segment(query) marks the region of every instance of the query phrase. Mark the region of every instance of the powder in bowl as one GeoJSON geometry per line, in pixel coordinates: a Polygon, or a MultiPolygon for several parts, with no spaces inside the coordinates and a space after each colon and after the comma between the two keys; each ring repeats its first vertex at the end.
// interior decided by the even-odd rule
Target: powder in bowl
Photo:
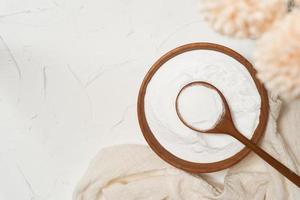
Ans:
{"type": "Polygon", "coordinates": [[[169,60],[160,67],[153,76],[147,87],[144,100],[145,106],[145,113],[146,119],[153,135],[160,144],[169,152],[175,156],[184,160],[197,163],[208,163],[221,161],[230,157],[242,150],[244,146],[239,142],[230,136],[221,134],[204,134],[194,131],[183,124],[177,115],[175,106],[176,98],[181,88],[189,83],[196,81],[204,81],[213,85],[219,89],[225,97],[229,105],[235,125],[240,132],[244,134],[247,138],[251,138],[259,122],[261,100],[255,84],[247,69],[239,62],[233,58],[223,53],[211,50],[194,50],[177,55],[169,60]]]}

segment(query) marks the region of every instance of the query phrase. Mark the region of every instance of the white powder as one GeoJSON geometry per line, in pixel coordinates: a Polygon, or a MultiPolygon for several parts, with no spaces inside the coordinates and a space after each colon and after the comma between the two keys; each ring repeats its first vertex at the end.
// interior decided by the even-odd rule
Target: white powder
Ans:
{"type": "Polygon", "coordinates": [[[186,88],[182,91],[178,97],[178,109],[182,118],[188,125],[193,127],[199,130],[207,130],[213,128],[219,120],[222,115],[223,111],[223,103],[221,98],[219,94],[214,90],[202,85],[196,84],[197,85],[192,85],[186,88]]]}
{"type": "MultiPolygon", "coordinates": [[[[223,160],[232,156],[241,150],[244,146],[229,135],[199,133],[188,128],[181,122],[177,115],[175,107],[175,103],[177,95],[182,87],[191,82],[196,81],[206,81],[217,87],[224,95],[230,107],[234,122],[236,126],[246,137],[251,138],[258,123],[260,112],[260,97],[252,78],[244,66],[240,63],[231,57],[219,52],[208,50],[196,50],[181,54],[170,60],[161,67],[153,77],[148,86],[145,97],[145,111],[147,120],[150,128],[156,138],[164,148],[174,155],[182,159],[193,162],[204,163],[208,163],[223,160]]],[[[199,116],[199,120],[204,119],[208,119],[206,126],[214,123],[214,116],[219,113],[213,113],[208,109],[204,110],[203,115],[199,116]]],[[[195,104],[195,99],[186,97],[185,104],[190,100],[190,105],[195,104]]],[[[211,98],[207,97],[201,100],[211,103],[211,98]]],[[[198,121],[192,117],[192,120],[198,121]]]]}

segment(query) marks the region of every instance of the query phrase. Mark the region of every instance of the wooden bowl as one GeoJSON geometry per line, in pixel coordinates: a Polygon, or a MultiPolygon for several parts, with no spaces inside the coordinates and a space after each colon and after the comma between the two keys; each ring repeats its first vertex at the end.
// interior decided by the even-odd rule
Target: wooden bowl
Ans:
{"type": "Polygon", "coordinates": [[[221,161],[209,163],[197,163],[184,160],[179,158],[172,154],[163,147],[155,137],[152,132],[148,124],[145,113],[144,104],[144,100],[147,88],[148,85],[154,75],[160,67],[169,60],[182,53],[195,50],[210,50],[220,52],[225,54],[233,58],[242,64],[248,71],[252,77],[254,81],[258,91],[261,98],[261,110],[258,125],[251,139],[255,143],[257,143],[264,133],[267,125],[269,109],[269,105],[267,92],[265,88],[261,82],[256,78],[256,72],[251,63],[246,59],[238,53],[231,49],[221,45],[210,43],[193,43],[184,45],[174,49],[164,55],[154,63],[146,75],[141,85],[138,97],[137,110],[138,118],[140,127],[145,138],[147,142],[154,152],[164,160],[173,166],[192,173],[204,173],[213,172],[225,169],[232,166],[237,163],[247,155],[251,150],[245,147],[240,151],[231,157],[228,158],[221,161]]]}

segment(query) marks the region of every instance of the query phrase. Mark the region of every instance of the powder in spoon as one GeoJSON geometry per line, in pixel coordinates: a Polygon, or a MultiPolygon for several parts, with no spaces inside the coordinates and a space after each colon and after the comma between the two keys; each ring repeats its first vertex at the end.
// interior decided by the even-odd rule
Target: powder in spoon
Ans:
{"type": "Polygon", "coordinates": [[[223,105],[222,100],[219,94],[214,90],[210,88],[200,84],[192,84],[182,90],[178,97],[177,104],[178,102],[178,110],[181,116],[186,123],[191,126],[199,130],[207,130],[213,128],[219,120],[222,115],[223,111],[223,105]]]}

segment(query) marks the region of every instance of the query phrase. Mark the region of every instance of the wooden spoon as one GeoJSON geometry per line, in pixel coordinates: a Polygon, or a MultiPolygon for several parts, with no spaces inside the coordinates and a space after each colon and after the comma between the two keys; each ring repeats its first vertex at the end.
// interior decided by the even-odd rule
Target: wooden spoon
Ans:
{"type": "Polygon", "coordinates": [[[234,124],[229,106],[224,96],[216,87],[209,83],[201,81],[195,81],[197,82],[192,82],[184,86],[180,91],[177,96],[176,101],[176,111],[178,116],[183,123],[185,125],[191,129],[202,133],[225,134],[227,134],[235,138],[253,151],[264,160],[284,176],[300,188],[300,177],[295,173],[288,168],[258,146],[238,131],[234,124]],[[187,88],[195,85],[209,88],[216,91],[220,96],[222,100],[223,104],[223,112],[221,116],[215,125],[215,126],[210,129],[206,130],[201,130],[189,124],[182,116],[179,110],[178,101],[179,97],[183,90],[187,88]]]}

